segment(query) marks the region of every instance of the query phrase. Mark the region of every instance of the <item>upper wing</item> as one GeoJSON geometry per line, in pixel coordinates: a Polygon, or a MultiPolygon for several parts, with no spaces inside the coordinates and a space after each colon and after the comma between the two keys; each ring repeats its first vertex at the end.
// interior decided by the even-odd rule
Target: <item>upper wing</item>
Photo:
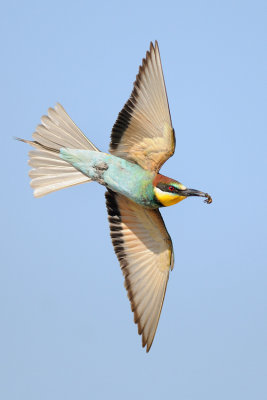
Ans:
{"type": "Polygon", "coordinates": [[[135,81],[133,90],[129,99],[119,114],[112,130],[110,148],[110,152],[117,156],[136,163],[145,169],[152,170],[158,172],[161,166],[167,159],[173,155],[175,148],[175,135],[172,125],[168,102],[158,46],[157,40],[154,47],[151,42],[150,49],[142,63],[135,81]]]}
{"type": "Polygon", "coordinates": [[[163,303],[170,270],[173,266],[173,252],[171,240],[159,211],[147,209],[133,202],[124,196],[108,191],[106,194],[106,202],[108,211],[112,242],[123,272],[125,279],[125,285],[134,315],[134,322],[138,324],[138,333],[142,335],[142,345],[147,347],[147,353],[152,344],[156,331],[163,303]]]}

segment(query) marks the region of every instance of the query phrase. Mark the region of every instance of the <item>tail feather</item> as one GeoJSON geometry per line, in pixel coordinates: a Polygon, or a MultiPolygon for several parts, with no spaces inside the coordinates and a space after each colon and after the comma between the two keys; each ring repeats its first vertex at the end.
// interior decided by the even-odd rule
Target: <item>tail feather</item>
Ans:
{"type": "MultiPolygon", "coordinates": [[[[60,174],[56,174],[54,175],[50,174],[42,175],[35,175],[31,182],[31,187],[36,188],[50,186],[52,187],[52,185],[57,184],[57,188],[59,185],[60,187],[65,186],[66,182],[68,182],[68,186],[72,186],[73,184],[82,183],[81,177],[78,171],[76,172],[72,172],[68,173],[64,172],[60,174]]],[[[88,181],[84,175],[83,176],[84,181],[88,181]]]]}
{"type": "Polygon", "coordinates": [[[33,179],[32,178],[31,185],[34,190],[34,196],[38,198],[50,193],[57,191],[61,189],[69,187],[83,183],[90,182],[90,179],[83,175],[82,177],[77,171],[77,174],[72,173],[71,176],[64,177],[64,180],[63,178],[58,182],[53,182],[51,176],[47,176],[46,178],[47,179],[40,182],[39,178],[33,179]]]}
{"type": "Polygon", "coordinates": [[[49,108],[48,115],[41,118],[42,125],[38,125],[33,135],[33,142],[18,138],[17,139],[27,143],[37,149],[29,152],[29,165],[34,168],[29,172],[29,176],[32,178],[31,185],[34,190],[34,197],[41,197],[49,193],[68,187],[82,183],[89,182],[90,179],[67,162],[60,158],[60,149],[65,147],[75,149],[81,149],[99,151],[74,123],[60,104],[56,104],[55,109],[49,108]]]}
{"type": "Polygon", "coordinates": [[[60,158],[59,159],[58,154],[54,154],[53,152],[44,150],[40,150],[36,151],[29,151],[29,154],[28,152],[30,158],[28,162],[29,165],[34,168],[38,168],[40,167],[53,165],[51,166],[59,166],[66,167],[66,162],[60,158]]]}
{"type": "Polygon", "coordinates": [[[53,175],[60,176],[73,173],[73,168],[72,166],[66,167],[58,166],[54,166],[48,165],[50,166],[40,167],[37,169],[33,169],[29,172],[29,176],[32,178],[39,176],[53,175]]]}

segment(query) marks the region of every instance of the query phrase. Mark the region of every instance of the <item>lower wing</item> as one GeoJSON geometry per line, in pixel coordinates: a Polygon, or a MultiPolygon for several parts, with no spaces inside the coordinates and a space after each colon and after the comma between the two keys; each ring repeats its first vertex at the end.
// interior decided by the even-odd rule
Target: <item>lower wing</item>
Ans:
{"type": "Polygon", "coordinates": [[[150,350],[156,331],[161,312],[168,280],[169,276],[169,271],[173,266],[173,250],[171,240],[159,211],[145,208],[124,197],[109,190],[106,194],[106,201],[109,219],[112,242],[122,270],[125,280],[125,285],[134,315],[134,320],[138,325],[138,332],[142,337],[142,346],[147,346],[146,351],[150,350]]]}

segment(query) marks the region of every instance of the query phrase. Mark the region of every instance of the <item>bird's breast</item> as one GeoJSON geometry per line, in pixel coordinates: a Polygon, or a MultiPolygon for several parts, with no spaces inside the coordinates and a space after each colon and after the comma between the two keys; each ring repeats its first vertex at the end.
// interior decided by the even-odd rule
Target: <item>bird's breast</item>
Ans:
{"type": "Polygon", "coordinates": [[[83,173],[91,179],[105,186],[115,192],[122,194],[138,204],[151,208],[157,208],[161,205],[157,200],[154,193],[153,181],[155,177],[155,173],[144,169],[138,165],[121,158],[105,153],[86,150],[62,149],[61,152],[61,157],[83,173]]]}
{"type": "Polygon", "coordinates": [[[113,157],[108,164],[108,168],[103,175],[106,186],[110,189],[127,197],[133,201],[146,207],[153,208],[158,208],[159,204],[155,199],[153,185],[154,174],[150,171],[145,170],[138,165],[117,157],[111,156],[113,157]]]}

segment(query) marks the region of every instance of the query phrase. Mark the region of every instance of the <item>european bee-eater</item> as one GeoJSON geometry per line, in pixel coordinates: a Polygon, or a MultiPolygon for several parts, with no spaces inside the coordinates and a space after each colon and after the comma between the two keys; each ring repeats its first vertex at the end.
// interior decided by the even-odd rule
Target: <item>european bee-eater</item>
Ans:
{"type": "Polygon", "coordinates": [[[149,351],[155,335],[163,303],[170,270],[174,264],[173,245],[158,208],[173,205],[190,196],[198,196],[205,197],[207,203],[211,203],[211,197],[206,193],[185,187],[182,183],[160,174],[159,170],[166,160],[174,154],[175,146],[175,134],[172,125],[157,40],[154,45],[150,43],[150,48],[142,62],[130,97],[119,114],[112,130],[109,154],[98,150],[74,123],[60,104],[48,109],[48,116],[43,116],[33,135],[33,141],[21,140],[30,144],[36,149],[29,152],[29,165],[33,168],[29,173],[35,197],[40,197],[63,188],[91,181],[96,181],[107,188],[106,199],[112,242],[125,279],[125,285],[134,315],[134,321],[138,326],[138,332],[142,337],[142,345],[149,351]]]}

